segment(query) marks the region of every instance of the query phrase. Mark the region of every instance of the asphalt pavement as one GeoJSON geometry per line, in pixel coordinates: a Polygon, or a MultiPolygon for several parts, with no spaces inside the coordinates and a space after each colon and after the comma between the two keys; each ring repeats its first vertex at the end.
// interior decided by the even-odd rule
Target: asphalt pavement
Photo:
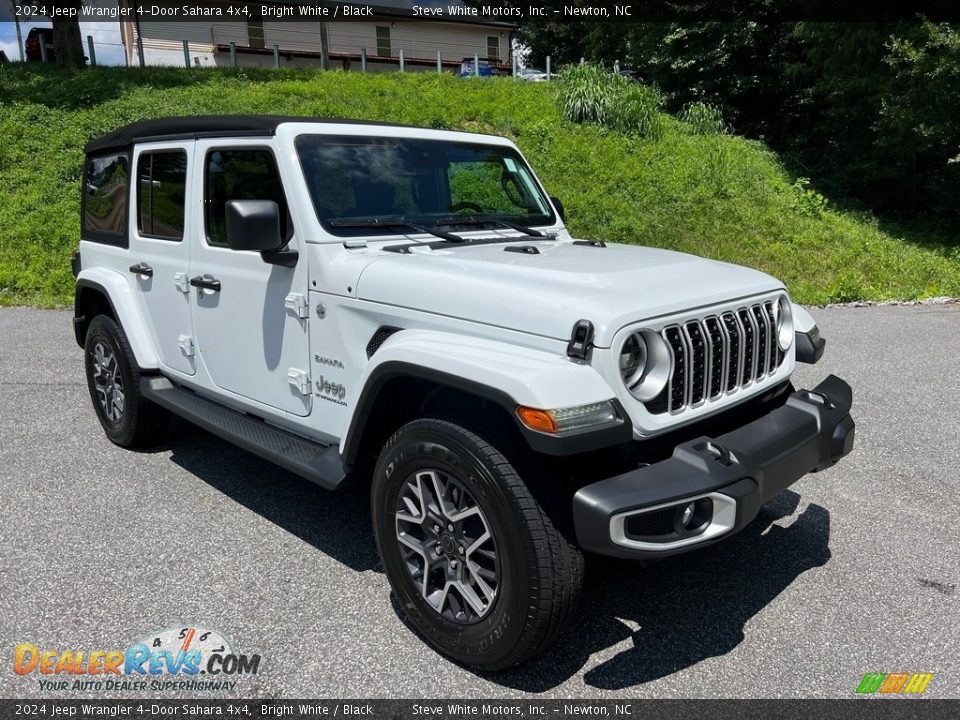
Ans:
{"type": "Polygon", "coordinates": [[[367,498],[356,489],[331,494],[177,420],[165,445],[143,453],[113,447],[100,430],[85,387],[81,351],[73,340],[69,311],[0,309],[0,697],[150,697],[503,698],[523,695],[566,698],[663,697],[851,697],[865,672],[934,672],[926,696],[960,698],[960,522],[960,304],[814,309],[828,346],[821,364],[799,367],[795,381],[810,388],[830,372],[852,384],[858,444],[852,454],[834,469],[806,477],[776,499],[742,534],[710,548],[648,566],[597,558],[588,567],[585,598],[574,628],[541,659],[504,674],[478,674],[435,655],[404,622],[395,607],[371,537],[367,498]],[[37,672],[21,677],[12,672],[14,647],[24,642],[60,652],[121,649],[166,627],[216,628],[242,653],[262,656],[257,675],[231,675],[232,691],[62,691],[41,689],[37,672]]]}

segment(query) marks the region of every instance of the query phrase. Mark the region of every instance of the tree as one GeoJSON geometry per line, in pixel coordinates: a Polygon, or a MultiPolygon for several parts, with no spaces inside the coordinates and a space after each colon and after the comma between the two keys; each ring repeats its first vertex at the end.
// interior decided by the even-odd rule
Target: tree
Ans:
{"type": "Polygon", "coordinates": [[[79,14],[82,4],[82,0],[55,0],[51,3],[60,14],[52,22],[53,40],[57,66],[63,68],[81,68],[85,66],[85,59],[79,21],[79,14]]]}

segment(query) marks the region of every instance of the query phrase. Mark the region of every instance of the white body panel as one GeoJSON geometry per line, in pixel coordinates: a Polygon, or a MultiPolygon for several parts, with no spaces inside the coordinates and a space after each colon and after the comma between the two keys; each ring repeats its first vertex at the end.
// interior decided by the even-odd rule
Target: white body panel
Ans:
{"type": "Polygon", "coordinates": [[[616,245],[601,248],[574,245],[569,242],[540,242],[524,240],[524,244],[538,247],[540,255],[506,252],[503,244],[453,248],[439,252],[389,253],[367,267],[358,283],[358,297],[373,302],[394,304],[560,339],[569,339],[574,324],[582,318],[594,322],[596,347],[609,347],[614,334],[627,324],[783,288],[781,283],[758,271],[665,250],[616,245]]]}
{"type": "MultiPolygon", "coordinates": [[[[266,263],[256,251],[238,251],[208,243],[202,222],[197,222],[192,238],[191,277],[208,274],[220,280],[222,289],[218,292],[194,288],[192,304],[197,353],[215,389],[232,393],[294,415],[305,416],[310,412],[312,392],[304,393],[288,381],[291,370],[307,372],[309,356],[308,323],[286,307],[285,300],[289,294],[306,295],[308,280],[308,262],[302,261],[292,268],[266,263]]],[[[261,140],[202,140],[197,142],[191,196],[203,197],[203,175],[204,159],[209,151],[219,148],[265,148],[272,151],[272,143],[261,140]]],[[[292,175],[292,168],[284,167],[284,158],[276,157],[282,179],[292,175]]],[[[298,251],[301,244],[297,222],[289,250],[298,251]]]]}
{"type": "MultiPolygon", "coordinates": [[[[185,214],[184,240],[176,241],[141,236],[136,218],[140,188],[136,181],[131,186],[131,200],[129,218],[129,265],[144,263],[153,270],[153,276],[130,275],[139,302],[159,358],[160,367],[191,375],[196,371],[196,355],[188,354],[181,345],[180,339],[193,337],[190,304],[190,294],[181,290],[183,281],[188,277],[191,243],[190,238],[195,232],[199,214],[194,205],[188,204],[185,214]]],[[[131,177],[136,178],[139,158],[144,151],[177,149],[187,152],[188,170],[193,161],[193,141],[172,143],[151,143],[139,145],[134,149],[131,177]]]]}
{"type": "Polygon", "coordinates": [[[126,268],[118,269],[128,258],[126,250],[112,246],[91,242],[81,242],[80,249],[86,267],[78,275],[78,282],[89,281],[98,285],[105,290],[123,328],[140,368],[147,369],[155,369],[159,367],[159,361],[155,346],[152,341],[152,333],[149,322],[143,314],[140,304],[130,282],[133,276],[126,272],[126,268]]]}

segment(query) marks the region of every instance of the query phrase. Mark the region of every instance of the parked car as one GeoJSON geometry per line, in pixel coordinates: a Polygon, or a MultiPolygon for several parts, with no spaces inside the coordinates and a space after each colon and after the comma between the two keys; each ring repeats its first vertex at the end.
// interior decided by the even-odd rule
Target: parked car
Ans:
{"type": "Polygon", "coordinates": [[[25,55],[27,60],[32,61],[42,61],[43,57],[42,44],[46,47],[47,62],[55,62],[55,54],[53,38],[53,30],[49,27],[34,27],[29,30],[25,43],[25,55]]]}
{"type": "Polygon", "coordinates": [[[73,322],[94,410],[108,439],[124,448],[158,443],[170,412],[327,489],[353,482],[369,486],[374,537],[398,606],[431,645],[460,662],[491,670],[509,667],[540,653],[575,616],[587,553],[651,560],[712,545],[743,529],[767,502],[809,472],[825,470],[851,451],[854,439],[851,387],[832,374],[810,391],[790,384],[797,362],[816,363],[825,349],[816,324],[779,281],[763,272],[666,250],[572,238],[564,225],[564,206],[548,194],[514,143],[501,137],[364,122],[261,116],[174,117],[135,123],[87,143],[73,322]]]}
{"type": "Polygon", "coordinates": [[[459,75],[466,78],[473,77],[493,77],[496,73],[490,62],[482,58],[478,60],[472,57],[462,59],[459,75]]]}
{"type": "Polygon", "coordinates": [[[517,77],[522,80],[534,82],[543,82],[549,79],[547,74],[544,70],[537,68],[523,68],[518,73],[517,77]]]}

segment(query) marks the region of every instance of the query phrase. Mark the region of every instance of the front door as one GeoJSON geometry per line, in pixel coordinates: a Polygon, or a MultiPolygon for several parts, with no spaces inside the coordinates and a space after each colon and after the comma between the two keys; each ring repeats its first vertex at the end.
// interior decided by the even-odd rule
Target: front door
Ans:
{"type": "Polygon", "coordinates": [[[192,332],[188,278],[190,243],[185,239],[195,232],[196,214],[186,212],[185,197],[194,142],[160,143],[137,147],[133,161],[134,174],[133,195],[130,207],[132,215],[129,254],[130,259],[129,278],[147,320],[161,364],[167,369],[190,375],[195,374],[195,361],[192,332]]]}
{"type": "Polygon", "coordinates": [[[306,254],[302,252],[295,267],[267,263],[257,251],[234,251],[227,247],[225,209],[227,201],[244,199],[273,200],[280,209],[281,230],[294,252],[302,241],[293,225],[275,153],[264,141],[230,141],[198,140],[195,154],[200,171],[193,191],[205,201],[190,266],[197,351],[209,377],[205,379],[221,390],[301,417],[310,413],[311,401],[308,325],[305,311],[308,279],[306,254]]]}

